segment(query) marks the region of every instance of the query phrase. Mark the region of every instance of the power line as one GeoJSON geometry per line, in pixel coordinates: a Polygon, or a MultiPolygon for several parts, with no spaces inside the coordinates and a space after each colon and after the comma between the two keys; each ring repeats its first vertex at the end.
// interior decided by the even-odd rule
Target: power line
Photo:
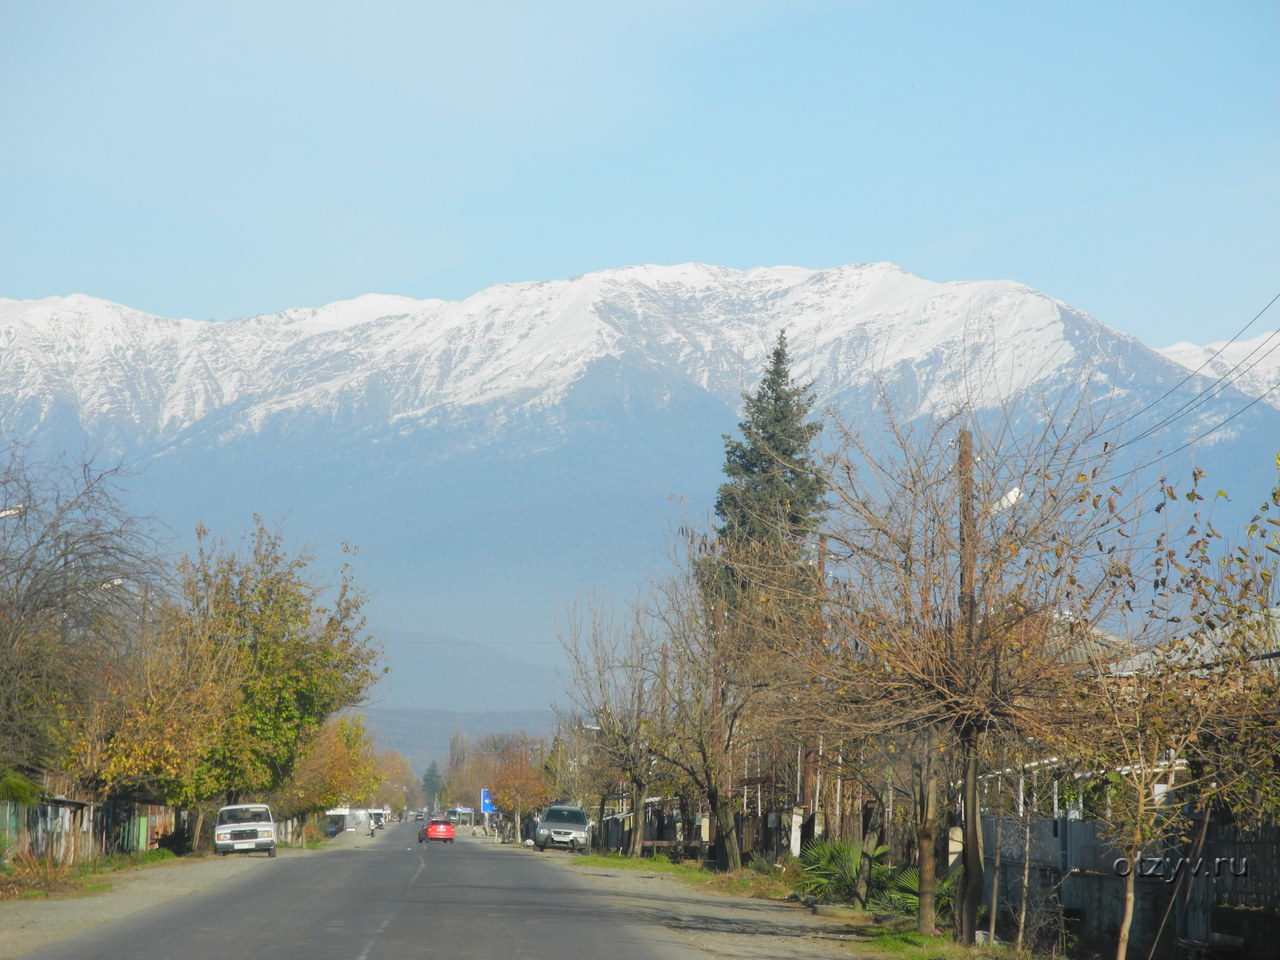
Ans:
{"type": "Polygon", "coordinates": [[[387,646],[422,646],[426,647],[441,646],[466,646],[499,645],[530,646],[561,646],[559,641],[502,640],[380,640],[378,642],[387,646]]]}
{"type": "MultiPolygon", "coordinates": [[[[1150,437],[1213,398],[1280,348],[1280,330],[1272,332],[1257,346],[1233,365],[1215,381],[1162,419],[1133,437],[1114,443],[1105,443],[1102,452],[1081,457],[1067,463],[1063,467],[1074,467],[1083,465],[1150,437]],[[1242,366],[1265,347],[1266,351],[1241,370],[1242,366]]],[[[1279,292],[1234,335],[1198,366],[1160,396],[1111,427],[1110,431],[1116,431],[1157,406],[1177,391],[1231,346],[1280,299],[1279,292]]],[[[1132,476],[1141,470],[1183,451],[1231,421],[1277,389],[1278,383],[1207,431],[1173,451],[1132,469],[1114,480],[1118,482],[1132,476]]]]}
{"type": "MultiPolygon", "coordinates": [[[[1197,375],[1227,349],[1238,341],[1248,329],[1262,317],[1280,298],[1279,292],[1249,321],[1216,351],[1202,362],[1196,369],[1189,372],[1176,384],[1159,397],[1114,426],[1117,430],[1161,403],[1197,375]]],[[[1275,337],[1277,333],[1272,333],[1268,340],[1275,337]]],[[[1231,373],[1234,367],[1227,374],[1231,373]]]]}
{"type": "Polygon", "coordinates": [[[1172,413],[1137,435],[1116,445],[1114,449],[1119,449],[1137,442],[1148,437],[1217,396],[1273,353],[1280,348],[1280,330],[1270,334],[1266,339],[1215,381],[1191,399],[1185,402],[1172,413]],[[1240,369],[1248,359],[1274,340],[1275,342],[1263,354],[1242,370],[1240,369]],[[1239,375],[1231,377],[1239,369],[1239,375]]]}
{"type": "Polygon", "coordinates": [[[1133,476],[1138,472],[1176,455],[1193,446],[1244,413],[1254,405],[1273,393],[1280,391],[1280,383],[1278,383],[1250,401],[1241,408],[1193,439],[1186,442],[1174,450],[1134,467],[1126,473],[1106,481],[1112,484],[1117,484],[1133,476]]]}

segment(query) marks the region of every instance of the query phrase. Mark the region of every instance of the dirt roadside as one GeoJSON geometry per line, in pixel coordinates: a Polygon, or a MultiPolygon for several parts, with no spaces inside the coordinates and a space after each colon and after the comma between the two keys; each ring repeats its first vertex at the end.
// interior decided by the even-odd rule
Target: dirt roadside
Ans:
{"type": "Polygon", "coordinates": [[[566,853],[564,860],[565,868],[590,879],[593,889],[614,896],[623,908],[674,931],[716,960],[867,960],[871,955],[859,943],[850,921],[813,915],[810,909],[798,903],[744,898],[705,890],[684,881],[641,870],[579,865],[566,853]]]}

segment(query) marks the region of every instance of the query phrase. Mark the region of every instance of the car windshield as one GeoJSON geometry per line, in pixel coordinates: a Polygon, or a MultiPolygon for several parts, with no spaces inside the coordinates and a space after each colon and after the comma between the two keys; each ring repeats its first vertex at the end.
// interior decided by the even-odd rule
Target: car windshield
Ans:
{"type": "Polygon", "coordinates": [[[239,807],[220,810],[217,823],[220,825],[270,820],[268,808],[264,806],[255,806],[253,807],[239,807]]]}
{"type": "Polygon", "coordinates": [[[550,808],[545,812],[544,821],[551,823],[586,824],[587,820],[586,812],[579,809],[559,808],[550,808]]]}

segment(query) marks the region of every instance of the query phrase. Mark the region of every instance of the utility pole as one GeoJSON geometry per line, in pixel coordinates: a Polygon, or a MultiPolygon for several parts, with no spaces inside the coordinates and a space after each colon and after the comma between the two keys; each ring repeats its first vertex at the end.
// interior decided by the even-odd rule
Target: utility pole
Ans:
{"type": "MultiPolygon", "coordinates": [[[[803,782],[800,802],[805,811],[806,825],[803,839],[807,840],[817,835],[817,809],[819,796],[818,781],[818,771],[820,760],[820,748],[814,746],[811,738],[805,746],[803,766],[803,782]]],[[[816,641],[825,647],[825,619],[822,615],[821,603],[825,596],[825,570],[827,547],[825,536],[820,536],[818,541],[817,580],[815,586],[815,595],[819,604],[819,623],[817,627],[823,633],[816,641]]]]}
{"type": "MultiPolygon", "coordinates": [[[[963,847],[959,918],[962,943],[972,945],[975,941],[977,915],[984,883],[984,866],[981,848],[980,812],[978,799],[979,731],[966,721],[959,731],[962,772],[963,821],[962,828],[963,847]]],[[[974,506],[974,463],[972,435],[968,429],[961,429],[957,467],[959,486],[960,614],[961,669],[973,666],[978,632],[976,603],[977,545],[974,506]]]]}

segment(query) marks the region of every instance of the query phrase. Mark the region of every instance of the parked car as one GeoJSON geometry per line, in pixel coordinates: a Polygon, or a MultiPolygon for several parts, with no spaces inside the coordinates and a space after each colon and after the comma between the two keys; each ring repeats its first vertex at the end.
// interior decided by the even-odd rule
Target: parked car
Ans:
{"type": "Polygon", "coordinates": [[[215,853],[224,856],[230,853],[249,853],[264,850],[270,858],[276,857],[276,831],[270,808],[264,804],[241,804],[224,806],[218,812],[215,824],[215,853]]]}
{"type": "Polygon", "coordinates": [[[455,839],[455,827],[452,821],[447,818],[432,818],[418,831],[418,842],[437,840],[452,843],[455,839]]]}
{"type": "Polygon", "coordinates": [[[581,808],[572,806],[556,805],[545,808],[540,814],[534,833],[534,844],[540,852],[549,847],[565,848],[571,851],[589,853],[591,841],[591,823],[587,812],[581,808]]]}

